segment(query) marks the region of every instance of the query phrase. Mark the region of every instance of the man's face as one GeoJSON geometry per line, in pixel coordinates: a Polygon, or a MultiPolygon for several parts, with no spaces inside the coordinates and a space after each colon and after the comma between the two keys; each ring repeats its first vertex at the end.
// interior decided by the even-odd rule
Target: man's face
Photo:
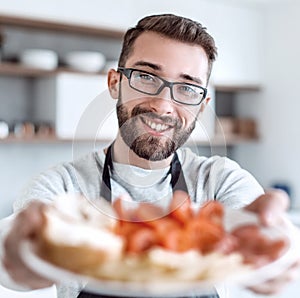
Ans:
{"type": "MultiPolygon", "coordinates": [[[[128,79],[123,74],[121,83],[118,90],[119,97],[117,107],[117,113],[121,137],[130,149],[134,151],[138,156],[148,160],[158,161],[168,157],[188,139],[195,126],[197,116],[203,109],[209,98],[206,99],[203,104],[196,106],[183,105],[172,100],[169,88],[164,88],[159,95],[147,95],[132,89],[129,85],[128,79]]],[[[208,59],[202,47],[183,43],[162,36],[152,32],[145,32],[137,38],[134,44],[133,50],[126,63],[125,68],[133,68],[149,72],[171,82],[178,82],[189,83],[205,87],[207,83],[208,59]]]]}

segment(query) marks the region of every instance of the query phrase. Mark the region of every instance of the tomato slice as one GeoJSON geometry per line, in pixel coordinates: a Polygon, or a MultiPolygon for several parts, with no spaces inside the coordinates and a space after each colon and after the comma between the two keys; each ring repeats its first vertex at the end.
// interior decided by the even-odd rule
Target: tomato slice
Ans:
{"type": "Polygon", "coordinates": [[[138,207],[135,210],[134,209],[132,221],[133,220],[138,222],[139,221],[143,222],[154,221],[163,217],[164,217],[165,213],[164,215],[163,209],[158,206],[154,205],[150,203],[141,202],[138,207]]]}
{"type": "Polygon", "coordinates": [[[134,232],[127,236],[127,238],[126,251],[130,253],[134,253],[138,254],[144,252],[152,247],[157,244],[158,241],[157,236],[153,230],[149,228],[145,227],[143,227],[134,231],[134,232]]]}
{"type": "Polygon", "coordinates": [[[173,197],[171,201],[169,209],[170,211],[170,215],[174,218],[179,222],[183,224],[184,224],[190,220],[193,216],[193,211],[191,207],[191,201],[189,196],[186,192],[178,190],[174,192],[173,197]]]}
{"type": "Polygon", "coordinates": [[[269,238],[260,232],[260,227],[254,224],[248,224],[250,225],[244,225],[236,228],[230,233],[237,239],[238,243],[236,251],[241,253],[244,258],[244,262],[254,265],[256,267],[260,267],[273,261],[279,257],[282,253],[286,245],[285,241],[280,239],[278,240],[269,239],[269,238]]]}
{"type": "Polygon", "coordinates": [[[123,208],[121,199],[114,201],[113,206],[119,218],[115,227],[114,232],[124,238],[126,253],[141,254],[150,249],[156,246],[160,246],[166,249],[178,252],[182,252],[193,249],[205,254],[215,251],[226,254],[237,252],[241,254],[244,259],[244,263],[248,263],[256,267],[260,267],[278,258],[283,251],[286,244],[284,240],[272,240],[262,234],[259,226],[254,224],[250,224],[237,227],[230,232],[226,232],[223,224],[224,214],[223,205],[217,201],[209,201],[195,213],[192,208],[190,198],[186,192],[176,190],[171,201],[168,214],[161,208],[149,203],[140,203],[136,209],[131,209],[127,210],[123,208]]]}
{"type": "Polygon", "coordinates": [[[217,243],[221,241],[224,236],[225,232],[223,228],[219,225],[217,225],[205,219],[194,218],[186,225],[185,229],[186,233],[190,239],[190,243],[191,243],[193,248],[199,249],[202,253],[206,253],[212,250],[217,243]]]}
{"type": "Polygon", "coordinates": [[[222,204],[220,202],[216,201],[209,201],[200,208],[196,216],[201,219],[205,219],[209,220],[209,221],[219,225],[222,225],[224,216],[224,208],[222,204]]]}

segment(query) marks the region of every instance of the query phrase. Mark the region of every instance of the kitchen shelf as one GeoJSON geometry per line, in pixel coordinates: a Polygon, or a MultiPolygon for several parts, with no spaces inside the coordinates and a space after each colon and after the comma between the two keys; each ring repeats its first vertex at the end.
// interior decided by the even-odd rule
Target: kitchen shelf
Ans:
{"type": "MultiPolygon", "coordinates": [[[[21,17],[17,16],[0,14],[0,28],[4,33],[10,29],[17,29],[16,31],[32,30],[29,35],[33,32],[33,36],[38,30],[44,34],[55,33],[55,34],[65,33],[66,36],[71,35],[77,35],[75,39],[79,36],[90,36],[92,39],[101,40],[109,45],[111,41],[116,41],[121,42],[124,35],[124,31],[112,28],[92,26],[83,24],[57,21],[55,20],[21,17]]],[[[85,72],[76,70],[66,67],[59,67],[53,70],[48,70],[28,67],[16,62],[9,62],[7,61],[0,62],[0,76],[30,78],[36,79],[41,77],[54,76],[63,73],[68,73],[93,75],[97,76],[106,74],[102,72],[85,72]]],[[[210,141],[212,142],[202,141],[196,143],[200,146],[231,146],[256,141],[259,139],[250,137],[238,135],[226,135],[224,140],[224,136],[217,136],[210,141]]],[[[60,139],[55,136],[47,137],[39,137],[17,138],[13,136],[9,136],[8,138],[0,140],[0,144],[23,144],[29,143],[40,144],[44,143],[49,144],[70,143],[74,140],[68,139],[60,139]]],[[[238,82],[236,84],[232,82],[227,84],[220,83],[213,85],[216,91],[222,93],[228,93],[234,97],[234,93],[247,92],[256,92],[261,90],[261,86],[258,85],[238,82]]],[[[94,140],[76,140],[76,142],[91,142],[94,140]]],[[[104,142],[112,140],[100,140],[104,142]]]]}
{"type": "MultiPolygon", "coordinates": [[[[16,137],[12,135],[11,135],[6,138],[0,139],[0,144],[24,144],[28,143],[29,144],[57,144],[72,143],[74,140],[71,138],[60,138],[54,135],[48,136],[36,136],[20,137],[16,137]]],[[[113,140],[107,139],[95,139],[97,140],[91,139],[76,139],[75,143],[87,143],[94,142],[95,140],[96,143],[103,142],[110,142],[113,140]]]]}
{"type": "MultiPolygon", "coordinates": [[[[259,141],[259,137],[252,137],[243,135],[235,134],[229,134],[224,136],[220,136],[216,135],[212,140],[210,143],[206,142],[203,142],[203,144],[210,144],[213,146],[233,146],[241,144],[250,143],[256,142],[259,141]]],[[[200,146],[202,143],[200,142],[199,143],[200,146]]]]}
{"type": "Polygon", "coordinates": [[[20,64],[16,63],[15,63],[4,62],[0,63],[0,75],[10,76],[35,77],[49,76],[58,74],[63,72],[74,73],[86,74],[91,75],[91,74],[98,75],[103,74],[105,73],[95,72],[87,72],[75,70],[72,69],[67,67],[58,67],[57,69],[51,70],[47,70],[36,68],[24,66],[20,64]]]}
{"type": "Polygon", "coordinates": [[[241,92],[257,92],[262,90],[261,86],[254,84],[240,84],[240,83],[238,84],[216,84],[214,86],[215,90],[219,92],[230,92],[234,93],[241,92]]]}
{"type": "Polygon", "coordinates": [[[80,35],[85,35],[97,37],[106,37],[116,39],[120,39],[124,36],[124,31],[117,29],[92,26],[87,25],[83,24],[73,23],[69,23],[41,19],[35,18],[29,18],[16,16],[6,15],[0,15],[0,26],[19,28],[26,29],[37,30],[48,31],[80,35]]]}
{"type": "MultiPolygon", "coordinates": [[[[27,137],[18,137],[10,136],[4,139],[0,139],[0,144],[22,144],[26,143],[31,144],[56,144],[71,143],[75,140],[71,139],[62,139],[55,136],[51,136],[45,137],[41,136],[27,137]]],[[[216,136],[210,141],[196,141],[197,145],[204,146],[230,146],[234,145],[243,144],[247,142],[255,142],[259,140],[257,137],[250,137],[238,135],[232,135],[230,136],[216,136]]],[[[76,139],[75,143],[84,143],[97,142],[95,143],[104,142],[110,142],[113,140],[107,139],[96,139],[98,140],[90,139],[76,139]]]]}
{"type": "MultiPolygon", "coordinates": [[[[105,74],[104,72],[88,72],[72,69],[68,67],[59,67],[53,70],[48,70],[30,67],[22,65],[18,63],[6,62],[0,62],[0,75],[11,76],[35,77],[48,76],[55,75],[64,72],[72,73],[87,74],[89,75],[94,74],[94,75],[105,74]]],[[[261,87],[257,85],[223,85],[216,84],[214,87],[216,91],[221,92],[257,92],[261,90],[261,87]]]]}
{"type": "Polygon", "coordinates": [[[6,138],[0,139],[0,143],[3,144],[7,144],[32,143],[53,143],[66,142],[64,141],[59,139],[55,136],[51,136],[43,137],[36,136],[32,137],[33,136],[24,137],[20,137],[10,136],[6,138]]]}

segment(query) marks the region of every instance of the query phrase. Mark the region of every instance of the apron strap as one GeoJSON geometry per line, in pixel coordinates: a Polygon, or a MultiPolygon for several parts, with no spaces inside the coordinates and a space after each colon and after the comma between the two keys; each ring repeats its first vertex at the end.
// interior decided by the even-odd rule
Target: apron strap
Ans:
{"type": "MultiPolygon", "coordinates": [[[[102,176],[102,181],[101,185],[100,196],[104,198],[111,203],[111,189],[110,172],[113,172],[112,149],[113,144],[108,147],[104,164],[102,176]]],[[[171,174],[171,179],[170,183],[172,187],[173,192],[176,190],[182,190],[188,193],[187,185],[183,173],[181,164],[178,157],[178,154],[175,152],[172,160],[170,165],[170,169],[168,174],[171,174]]]]}

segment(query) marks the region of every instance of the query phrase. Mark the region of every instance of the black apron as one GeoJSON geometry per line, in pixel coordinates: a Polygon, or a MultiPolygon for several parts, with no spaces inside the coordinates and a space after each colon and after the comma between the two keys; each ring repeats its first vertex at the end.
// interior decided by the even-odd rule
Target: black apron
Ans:
{"type": "MultiPolygon", "coordinates": [[[[108,149],[106,155],[103,171],[102,177],[102,181],[100,193],[101,197],[104,197],[107,201],[111,202],[111,189],[110,174],[113,170],[112,155],[112,144],[108,149]]],[[[169,174],[171,174],[171,179],[170,183],[172,187],[173,192],[176,190],[182,190],[188,193],[186,182],[182,170],[180,161],[176,152],[175,153],[170,166],[169,174]]],[[[89,293],[84,291],[81,291],[77,298],[119,298],[116,296],[111,296],[96,294],[89,293]]],[[[179,298],[219,298],[219,295],[215,292],[211,294],[202,296],[196,295],[185,297],[176,297],[179,298]]],[[[137,297],[126,297],[129,298],[139,298],[137,297]]],[[[154,297],[157,298],[165,298],[163,297],[154,297]]]]}

